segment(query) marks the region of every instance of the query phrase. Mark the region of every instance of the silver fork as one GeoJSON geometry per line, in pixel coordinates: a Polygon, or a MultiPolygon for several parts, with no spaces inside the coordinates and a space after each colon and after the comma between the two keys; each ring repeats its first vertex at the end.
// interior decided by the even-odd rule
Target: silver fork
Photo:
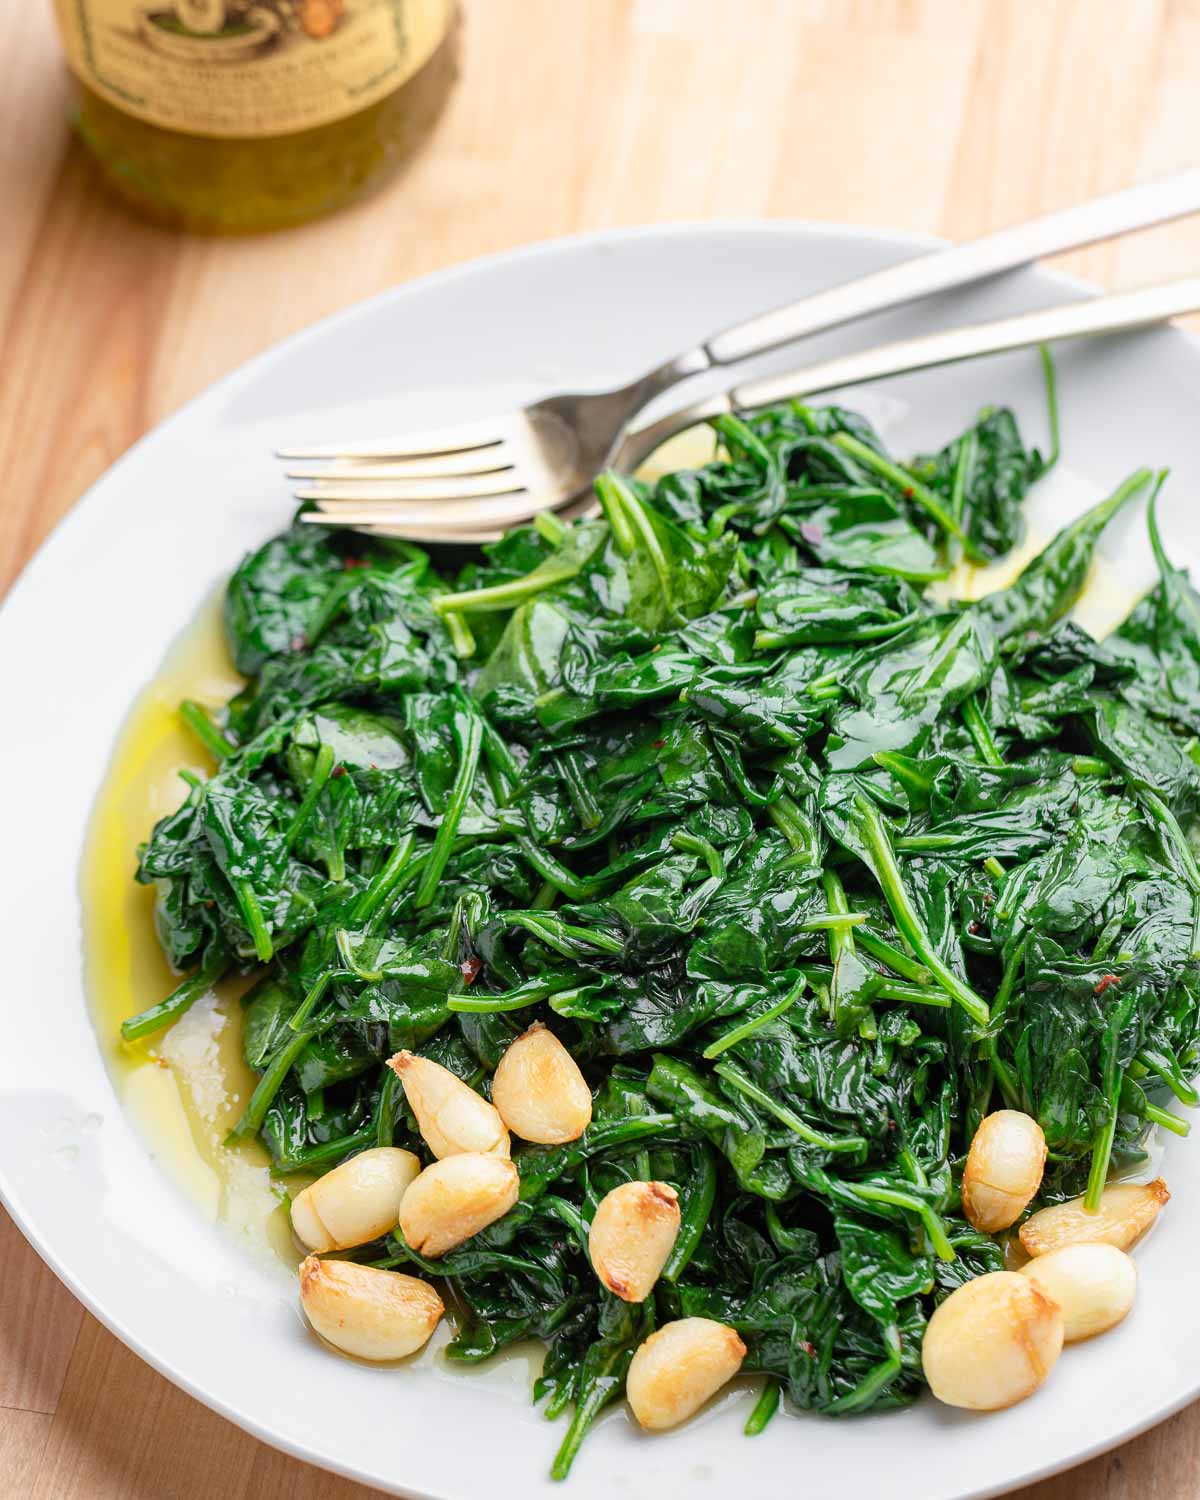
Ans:
{"type": "Polygon", "coordinates": [[[497,417],[366,444],[290,447],[279,451],[281,459],[304,462],[287,473],[305,483],[296,495],[317,505],[305,518],[328,525],[397,529],[412,537],[485,540],[539,512],[586,500],[596,475],[608,467],[627,467],[625,449],[641,411],[664,392],[700,373],[737,363],[812,334],[1077,247],[1200,210],[1200,168],[1116,193],[948,249],[936,251],[806,298],[728,329],[613,391],[557,394],[497,417]]]}
{"type": "MultiPolygon", "coordinates": [[[[611,467],[620,472],[631,473],[669,437],[714,417],[752,410],[788,400],[796,400],[879,379],[979,357],[1081,337],[1130,331],[1200,310],[1200,276],[1196,276],[1149,287],[1088,299],[995,321],[961,327],[848,354],[790,372],[741,383],[676,410],[648,424],[627,430],[611,456],[611,467]]],[[[494,540],[499,533],[467,530],[480,501],[442,502],[421,522],[416,506],[383,501],[337,513],[336,523],[375,533],[428,541],[494,540]],[[452,529],[456,518],[465,529],[452,529]]],[[[558,516],[569,520],[594,508],[596,502],[590,489],[557,510],[558,516]]],[[[329,516],[305,512],[301,520],[331,525],[329,516]]]]}

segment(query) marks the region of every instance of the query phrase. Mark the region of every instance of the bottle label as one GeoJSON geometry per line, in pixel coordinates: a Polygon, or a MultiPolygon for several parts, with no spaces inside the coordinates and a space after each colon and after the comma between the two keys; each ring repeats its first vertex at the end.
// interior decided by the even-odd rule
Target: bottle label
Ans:
{"type": "Polygon", "coordinates": [[[70,67],[79,79],[113,106],[134,117],[171,130],[210,137],[267,137],[318,127],[353,114],[394,92],[427,61],[450,27],[452,0],[55,0],[70,67]]]}

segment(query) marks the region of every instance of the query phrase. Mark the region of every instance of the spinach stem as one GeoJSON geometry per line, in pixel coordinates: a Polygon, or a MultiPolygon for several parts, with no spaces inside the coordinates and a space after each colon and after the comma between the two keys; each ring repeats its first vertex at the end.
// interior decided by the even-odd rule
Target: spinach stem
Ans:
{"type": "Polygon", "coordinates": [[[871,758],[879,765],[890,772],[905,790],[910,793],[920,806],[924,806],[928,801],[933,785],[933,775],[907,756],[887,751],[876,751],[871,758]]]}
{"type": "MultiPolygon", "coordinates": [[[[614,1344],[611,1348],[602,1351],[587,1374],[577,1395],[575,1408],[570,1425],[551,1467],[551,1478],[557,1481],[565,1480],[588,1429],[604,1407],[621,1394],[633,1350],[627,1344],[614,1344]]],[[[588,1354],[595,1352],[597,1345],[588,1354]]]]}
{"type": "Polygon", "coordinates": [[[475,638],[464,615],[461,611],[451,609],[443,611],[442,618],[449,634],[454,652],[460,660],[468,660],[475,655],[476,647],[475,638]]]}
{"type": "Polygon", "coordinates": [[[876,1364],[858,1384],[850,1391],[832,1401],[825,1409],[830,1414],[844,1414],[868,1405],[894,1380],[901,1370],[901,1348],[899,1330],[893,1325],[882,1330],[888,1353],[884,1360],[876,1364]]]}
{"type": "Polygon", "coordinates": [[[855,801],[858,827],[872,857],[875,872],[898,929],[936,981],[981,1029],[986,1028],[989,1020],[989,1009],[986,1002],[962,979],[949,968],[936,951],[907,891],[881,815],[861,794],[855,801]]]}
{"type": "Polygon", "coordinates": [[[1000,1026],[1017,986],[1017,975],[1025,959],[1025,952],[1033,933],[1023,933],[1001,976],[1001,985],[996,992],[996,998],[993,1002],[992,1013],[993,1026],[1000,1026]]]}
{"type": "Polygon", "coordinates": [[[745,1436],[751,1437],[760,1434],[767,1426],[778,1410],[781,1396],[780,1386],[774,1378],[767,1378],[743,1429],[745,1436]]]}
{"type": "Polygon", "coordinates": [[[322,744],[317,752],[307,788],[285,836],[285,841],[290,851],[304,829],[331,774],[334,766],[334,752],[330,744],[322,744]]]}
{"type": "Polygon", "coordinates": [[[629,557],[637,546],[637,535],[624,506],[624,493],[610,472],[599,475],[595,483],[596,494],[618,550],[622,556],[629,557]]]}
{"type": "Polygon", "coordinates": [[[612,493],[619,498],[619,507],[628,521],[636,537],[652,564],[669,614],[678,615],[674,598],[671,564],[665,553],[648,515],[630,485],[618,476],[610,473],[601,477],[597,482],[598,494],[602,483],[608,481],[612,493]]]}
{"type": "Polygon", "coordinates": [[[544,879],[532,901],[532,909],[536,911],[550,911],[557,903],[562,893],[550,880],[544,879]]]}
{"type": "Polygon", "coordinates": [[[994,768],[1002,767],[1005,763],[995,743],[993,735],[980,707],[977,694],[973,693],[962,701],[961,711],[964,722],[982,760],[988,765],[994,768]]]}
{"type": "Polygon", "coordinates": [[[398,1084],[398,1075],[390,1068],[384,1068],[376,1110],[375,1133],[375,1144],[380,1147],[389,1147],[393,1144],[395,1132],[395,1091],[398,1084]]]}
{"type": "Polygon", "coordinates": [[[505,925],[521,927],[565,958],[574,959],[579,956],[579,946],[584,945],[592,950],[616,956],[624,952],[624,943],[619,939],[603,932],[570,924],[538,911],[532,912],[510,911],[502,914],[505,925]]]}
{"type": "Polygon", "coordinates": [[[599,893],[599,888],[591,882],[576,876],[564,865],[527,837],[518,836],[515,841],[519,850],[534,870],[571,901],[584,902],[599,893]]]}
{"type": "Polygon", "coordinates": [[[786,1013],[797,1001],[805,987],[805,979],[801,975],[786,994],[765,1011],[752,1019],[740,1022],[722,1033],[704,1049],[701,1055],[706,1060],[713,1060],[732,1047],[786,1013]]]}
{"type": "MultiPolygon", "coordinates": [[[[855,930],[867,922],[868,914],[864,912],[832,911],[806,918],[797,926],[799,931],[828,931],[833,935],[838,935],[851,939],[855,930]]],[[[833,875],[834,871],[825,873],[833,875]]]]}
{"type": "Polygon", "coordinates": [[[1061,451],[1061,431],[1056,369],[1051,350],[1048,345],[1039,345],[1039,353],[1043,370],[1050,441],[1050,451],[1044,465],[1043,473],[1057,465],[1061,451]]]}
{"type": "Polygon", "coordinates": [[[853,927],[866,921],[866,914],[851,914],[841,878],[831,866],[822,870],[821,883],[828,910],[825,916],[808,919],[802,926],[826,927],[828,931],[828,949],[833,972],[833,982],[828,993],[833,1021],[840,1026],[839,1006],[841,987],[841,960],[844,954],[852,960],[856,957],[853,927]]]}
{"type": "Polygon", "coordinates": [[[1114,1107],[1094,1144],[1089,1174],[1084,1195],[1084,1208],[1091,1213],[1097,1212],[1106,1182],[1117,1121],[1117,1114],[1114,1107]]]}
{"type": "Polygon", "coordinates": [[[447,998],[448,1008],[455,1013],[481,1014],[502,1013],[523,1009],[550,999],[557,994],[578,995],[578,988],[567,988],[564,984],[565,975],[528,980],[513,990],[499,994],[467,993],[450,994],[447,998]]]}
{"type": "Polygon", "coordinates": [[[884,979],[872,990],[872,998],[930,1006],[937,1008],[949,1008],[952,1003],[950,996],[942,990],[884,979]]]}
{"type": "Polygon", "coordinates": [[[542,538],[555,547],[559,546],[565,537],[568,529],[565,523],[551,510],[538,511],[534,516],[532,524],[542,538]]]}
{"type": "Polygon", "coordinates": [[[856,942],[872,956],[889,967],[897,974],[923,986],[928,985],[931,975],[926,967],[907,955],[866,926],[857,929],[855,934],[856,942]]]}
{"type": "Polygon", "coordinates": [[[219,763],[236,750],[237,746],[217,725],[208,711],[195,700],[187,699],[180,704],[179,715],[182,721],[219,763]]]}
{"type": "Polygon", "coordinates": [[[716,1156],[712,1148],[704,1142],[696,1150],[694,1167],[684,1187],[680,1226],[673,1246],[661,1274],[667,1283],[676,1282],[691,1260],[706,1231],[715,1202],[718,1183],[716,1156]]]}
{"type": "Polygon", "coordinates": [[[280,1175],[317,1168],[371,1145],[375,1139],[375,1124],[368,1124],[352,1134],[283,1157],[270,1168],[272,1175],[280,1175]]]}
{"type": "Polygon", "coordinates": [[[278,1049],[262,1074],[245,1111],[227,1137],[227,1143],[258,1133],[274,1098],[291,1068],[312,1039],[335,1022],[341,1012],[335,1007],[332,1013],[295,1034],[278,1049]]]}
{"type": "Polygon", "coordinates": [[[471,710],[454,783],[431,849],[423,868],[413,902],[417,911],[431,904],[452,849],[458,826],[474,785],[482,746],[482,724],[477,714],[471,710]]]}
{"type": "Polygon", "coordinates": [[[854,1195],[866,1202],[876,1202],[902,1208],[915,1214],[920,1218],[935,1252],[942,1261],[951,1262],[957,1257],[940,1218],[929,1203],[914,1195],[870,1184],[856,1183],[845,1183],[845,1187],[854,1195]]]}
{"type": "Polygon", "coordinates": [[[546,1194],[539,1202],[544,1210],[552,1213],[573,1232],[582,1250],[587,1253],[588,1247],[590,1224],[578,1207],[557,1195],[546,1194]]]}
{"type": "Polygon", "coordinates": [[[273,955],[273,943],[256,894],[250,881],[243,879],[233,882],[233,888],[244,923],[253,943],[257,958],[263,963],[269,962],[273,955]]]}
{"type": "Polygon", "coordinates": [[[745,456],[751,459],[762,469],[769,468],[772,460],[770,450],[745,419],[733,414],[725,414],[713,418],[710,423],[718,434],[727,452],[740,448],[745,456]]]}
{"type": "Polygon", "coordinates": [[[559,752],[558,763],[577,817],[582,827],[589,831],[596,828],[602,822],[602,813],[588,784],[588,776],[578,751],[572,747],[559,752]]]}
{"type": "Polygon", "coordinates": [[[913,501],[921,508],[945,531],[956,538],[971,556],[977,555],[958,519],[947,510],[938,496],[909,471],[891,461],[850,433],[838,432],[831,441],[865,467],[887,480],[899,489],[905,499],[913,501]]]}
{"type": "Polygon", "coordinates": [[[998,1041],[1030,938],[1028,931],[1021,937],[1005,965],[1000,984],[993,1000],[989,1034],[984,1043],[984,1053],[988,1060],[992,1076],[999,1084],[1007,1106],[1018,1109],[1022,1107],[1021,1092],[1015,1076],[998,1054],[998,1041]]]}
{"type": "Polygon", "coordinates": [[[557,561],[553,558],[548,559],[529,574],[507,582],[477,589],[434,596],[432,603],[435,610],[444,617],[447,613],[467,614],[509,611],[550,588],[576,576],[582,565],[582,558],[566,557],[557,561]]]}
{"type": "Polygon", "coordinates": [[[1095,1144],[1084,1199],[1084,1208],[1090,1212],[1096,1212],[1107,1179],[1118,1119],[1123,1078],[1118,1061],[1118,1051],[1121,1033],[1132,1015],[1136,1005],[1136,991],[1131,988],[1122,993],[1107,1022],[1101,1047],[1102,1065],[1102,1086],[1107,1108],[1107,1118],[1095,1144]]]}
{"type": "Polygon", "coordinates": [[[1181,1103],[1192,1108],[1200,1107],[1200,1093],[1183,1075],[1174,1059],[1145,1046],[1137,1055],[1137,1060],[1164,1083],[1181,1103]]]}
{"type": "Polygon", "coordinates": [[[898,1153],[898,1159],[904,1171],[915,1185],[923,1189],[928,1188],[928,1178],[926,1173],[911,1149],[906,1147],[898,1153]]]}
{"type": "Polygon", "coordinates": [[[483,730],[483,754],[492,774],[490,783],[499,803],[506,804],[512,797],[521,780],[521,767],[505,742],[486,716],[480,712],[480,719],[483,730]]]}
{"type": "Polygon", "coordinates": [[[704,860],[711,876],[716,879],[724,880],[726,873],[725,863],[717,849],[708,840],[683,830],[678,830],[672,837],[672,846],[681,852],[689,853],[704,860]]]}
{"type": "Polygon", "coordinates": [[[406,871],[415,845],[415,832],[409,831],[399,842],[392,851],[384,865],[377,871],[360,895],[352,910],[351,919],[360,926],[365,926],[395,890],[406,871]]]}
{"type": "Polygon", "coordinates": [[[568,1380],[563,1380],[555,1390],[547,1402],[544,1415],[547,1421],[556,1421],[570,1404],[572,1392],[572,1383],[568,1380]]]}
{"type": "Polygon", "coordinates": [[[833,1153],[857,1152],[867,1147],[864,1138],[857,1136],[832,1137],[809,1126],[799,1114],[779,1102],[731,1063],[717,1063],[714,1072],[732,1086],[735,1090],[751,1100],[811,1145],[833,1153]]]}
{"type": "Polygon", "coordinates": [[[1187,1137],[1190,1133],[1190,1124],[1149,1101],[1145,1101],[1141,1113],[1145,1119],[1180,1137],[1187,1137]]]}
{"type": "Polygon", "coordinates": [[[189,1010],[193,1004],[217,984],[229,968],[229,957],[222,951],[220,955],[210,960],[194,973],[186,978],[163,1000],[122,1022],[120,1029],[123,1040],[129,1042],[140,1039],[173,1023],[189,1010]]]}
{"type": "Polygon", "coordinates": [[[326,968],[316,980],[289,1021],[289,1028],[294,1032],[300,1032],[305,1029],[309,1018],[334,977],[334,971],[326,968]]]}
{"type": "Polygon", "coordinates": [[[820,858],[820,843],[814,826],[789,796],[783,794],[767,805],[768,816],[797,854],[803,854],[809,863],[818,863],[820,858]]]}

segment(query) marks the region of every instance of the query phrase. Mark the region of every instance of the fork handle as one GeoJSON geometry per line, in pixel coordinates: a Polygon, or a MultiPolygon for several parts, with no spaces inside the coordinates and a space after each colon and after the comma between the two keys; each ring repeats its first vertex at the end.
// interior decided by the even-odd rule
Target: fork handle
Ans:
{"type": "Polygon", "coordinates": [[[712,365],[726,365],[835,326],[1030,263],[1042,258],[1200,211],[1200,169],[1189,169],[1158,181],[1129,188],[942,250],[937,250],[815,294],[721,332],[673,364],[677,371],[695,373],[712,365]]]}
{"type": "Polygon", "coordinates": [[[785,374],[740,383],[724,394],[714,395],[629,432],[615,462],[623,471],[630,471],[669,437],[712,417],[798,399],[878,379],[974,358],[1079,337],[1135,329],[1200,310],[1200,276],[1089,299],[999,320],[935,333],[841,356],[785,374]]]}
{"type": "Polygon", "coordinates": [[[1066,339],[1134,329],[1200,310],[1200,276],[1079,301],[999,320],[926,335],[831,359],[794,373],[741,383],[727,397],[734,409],[755,408],[894,375],[1066,339]]]}

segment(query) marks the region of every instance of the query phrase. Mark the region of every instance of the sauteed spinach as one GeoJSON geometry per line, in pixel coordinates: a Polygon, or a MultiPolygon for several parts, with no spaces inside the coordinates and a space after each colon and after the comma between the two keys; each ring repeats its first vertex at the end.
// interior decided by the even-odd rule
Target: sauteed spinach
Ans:
{"type": "Polygon", "coordinates": [[[156,885],[160,943],[184,979],[172,996],[123,1028],[134,1039],[173,1021],[227,969],[259,970],[245,1006],[244,1051],[260,1082],[234,1134],[261,1136],[279,1173],[322,1171],[366,1146],[397,1143],[428,1157],[386,1056],[415,1048],[482,1090],[509,1041],[540,1018],[569,1046],[595,1090],[593,1125],[572,1145],[519,1149],[520,1202],[506,1217],[439,1262],[423,1261],[396,1233],[355,1256],[449,1281],[459,1313],[450,1359],[470,1364],[528,1336],[549,1345],[536,1393],[552,1416],[574,1411],[553,1472],[564,1475],[590,1422],[620,1391],[633,1349],[658,1320],[697,1313],[736,1327],[766,1383],[746,1431],[762,1430],[780,1398],[833,1415],[896,1406],[920,1391],[922,1330],[935,1303],[964,1280],[1003,1264],[1001,1247],[960,1216],[957,1176],[979,1118],[1004,1104],[1035,1115],[1051,1150],[1041,1202],[1089,1191],[1140,1158],[1149,1126],[1187,1129],[1162,1107],[1169,1094],[1193,1106],[1200,1045],[1200,875],[1192,833],[1200,803],[1200,597],[1166,557],[1149,509],[1161,581],[1103,645],[1068,620],[1104,525],[1153,479],[1141,470],[1053,540],[1010,587],[973,604],[938,602],[925,591],[957,558],[998,558],[1022,538],[1022,499],[1052,460],[1025,446],[1010,410],[991,410],[939,452],[901,465],[860,415],[795,404],[715,423],[722,457],[648,485],[609,474],[597,484],[598,517],[566,525],[548,515],[477,554],[449,580],[421,548],[296,524],[241,563],[225,597],[228,640],[248,686],[216,717],[189,703],[183,711],[216,763],[142,848],[137,878],[156,885]],[[603,1291],[586,1260],[587,1227],[598,1199],[621,1180],[652,1177],[679,1188],[684,1226],[654,1295],[631,1307],[603,1291]]]}

